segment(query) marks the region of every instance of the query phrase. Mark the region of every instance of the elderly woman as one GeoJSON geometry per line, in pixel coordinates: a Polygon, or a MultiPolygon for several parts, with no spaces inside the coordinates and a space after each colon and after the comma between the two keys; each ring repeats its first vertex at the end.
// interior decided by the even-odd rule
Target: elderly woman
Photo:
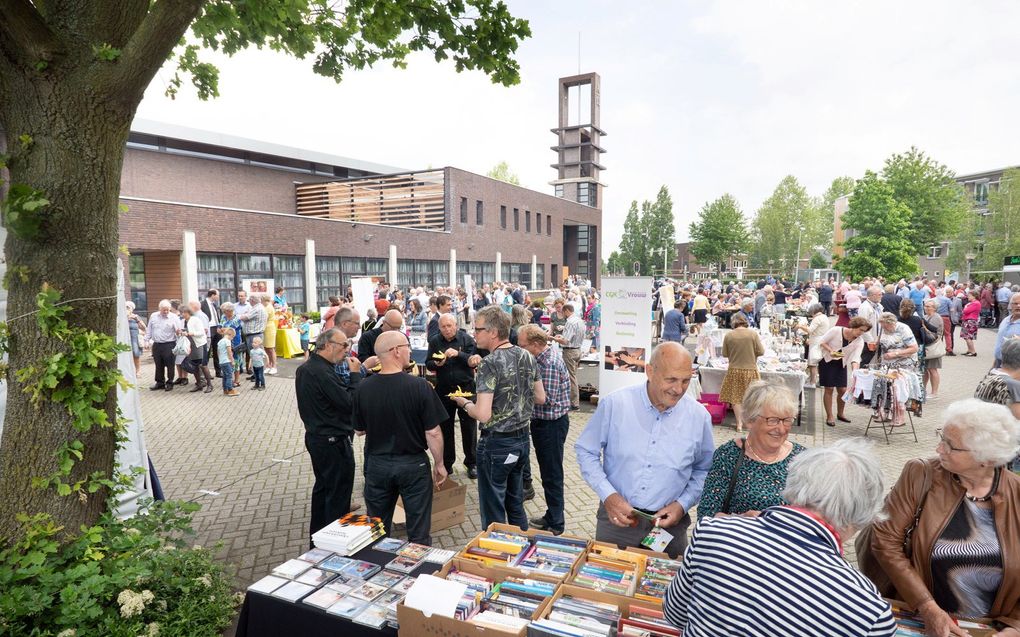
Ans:
{"type": "Polygon", "coordinates": [[[790,506],[772,506],[756,517],[734,516],[700,518],[678,573],[665,594],[663,609],[667,621],[683,630],[685,635],[782,635],[786,637],[871,637],[895,635],[896,628],[889,603],[882,599],[876,587],[849,565],[842,555],[842,542],[879,517],[884,490],[881,465],[870,444],[860,439],[845,439],[830,446],[804,450],[790,464],[782,497],[790,506]]]}
{"type": "Polygon", "coordinates": [[[135,369],[136,377],[140,376],[141,371],[140,366],[140,359],[142,355],[142,337],[144,337],[146,330],[146,326],[144,322],[135,312],[136,305],[132,301],[127,301],[126,306],[131,348],[135,369]]]}
{"type": "Polygon", "coordinates": [[[278,325],[278,321],[277,310],[268,295],[262,295],[261,300],[267,315],[263,339],[263,349],[265,349],[267,355],[267,359],[265,374],[273,375],[277,373],[276,362],[276,340],[278,325]]]}
{"type": "Polygon", "coordinates": [[[785,504],[781,492],[786,483],[787,470],[791,460],[805,449],[801,444],[788,441],[788,434],[798,412],[798,401],[785,386],[757,381],[748,386],[742,405],[744,420],[748,425],[746,438],[731,440],[716,449],[698,509],[698,519],[729,514],[756,515],[767,507],[785,504]]]}
{"type": "Polygon", "coordinates": [[[234,336],[231,342],[231,346],[234,358],[233,365],[234,372],[233,385],[234,389],[240,389],[240,378],[241,372],[244,368],[244,360],[243,333],[242,322],[236,315],[236,309],[234,304],[229,302],[224,302],[220,308],[222,315],[219,328],[230,328],[234,330],[234,336]]]}
{"type": "Polygon", "coordinates": [[[962,355],[966,356],[976,357],[975,344],[978,332],[978,328],[981,309],[981,303],[979,299],[979,291],[972,289],[967,291],[966,300],[961,317],[962,322],[961,337],[966,344],[968,351],[962,355]]]}
{"type": "Polygon", "coordinates": [[[202,363],[206,358],[208,343],[205,325],[200,317],[196,315],[188,305],[181,305],[179,309],[181,319],[184,324],[184,333],[190,338],[192,345],[191,351],[187,358],[189,362],[189,367],[194,364],[195,387],[190,390],[192,393],[204,390],[205,393],[212,393],[212,376],[207,366],[202,363]]]}
{"type": "MultiPolygon", "coordinates": [[[[900,322],[894,313],[884,312],[879,316],[880,332],[877,354],[870,365],[896,370],[917,371],[919,346],[909,326],[900,322]]],[[[904,425],[906,420],[905,404],[910,397],[909,386],[903,377],[891,380],[877,377],[873,393],[872,404],[875,405],[877,395],[880,404],[886,401],[892,420],[891,425],[895,427],[904,425]]],[[[905,303],[910,299],[906,299],[901,302],[905,303]]]]}
{"type": "Polygon", "coordinates": [[[757,364],[757,358],[764,354],[764,348],[757,332],[749,329],[746,319],[739,313],[731,319],[732,330],[724,338],[722,348],[722,356],[728,358],[728,367],[721,386],[719,400],[732,405],[736,421],[736,432],[742,432],[744,423],[742,405],[747,388],[755,381],[760,380],[757,364]]]}
{"type": "Polygon", "coordinates": [[[818,381],[818,365],[822,358],[823,353],[820,347],[821,340],[829,329],[829,322],[823,307],[819,302],[808,307],[807,313],[810,318],[809,325],[798,324],[795,328],[806,334],[807,357],[809,378],[808,385],[815,386],[818,381]]]}
{"type": "Polygon", "coordinates": [[[819,386],[823,387],[823,406],[826,417],[826,424],[831,427],[835,426],[832,403],[835,389],[836,403],[836,419],[848,423],[852,422],[844,415],[845,403],[841,398],[848,384],[848,369],[850,374],[858,368],[863,347],[862,335],[871,329],[871,323],[862,316],[851,318],[847,327],[833,327],[826,332],[818,344],[823,357],[819,363],[819,386]]]}
{"type": "Polygon", "coordinates": [[[936,299],[929,299],[923,302],[924,316],[922,320],[924,329],[931,333],[936,335],[936,341],[924,347],[925,365],[923,376],[923,382],[924,388],[930,386],[930,390],[927,394],[928,399],[937,399],[940,382],[940,371],[942,364],[942,360],[946,353],[946,345],[944,337],[944,323],[943,318],[938,312],[940,301],[936,299]]]}
{"type": "Polygon", "coordinates": [[[870,548],[893,584],[897,597],[919,611],[931,636],[967,635],[949,616],[972,618],[988,617],[1001,624],[1000,637],[1020,637],[1020,476],[1002,469],[1018,452],[1019,425],[1006,407],[968,398],[948,406],[943,416],[943,428],[938,430],[937,459],[909,461],[885,502],[886,521],[876,524],[870,548]],[[904,551],[905,542],[909,542],[909,556],[904,551]]]}

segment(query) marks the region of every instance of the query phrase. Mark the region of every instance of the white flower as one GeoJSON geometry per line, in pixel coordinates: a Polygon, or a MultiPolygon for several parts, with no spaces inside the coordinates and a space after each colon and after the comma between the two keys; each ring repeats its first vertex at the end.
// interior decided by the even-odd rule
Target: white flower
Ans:
{"type": "Polygon", "coordinates": [[[57,637],[76,637],[77,635],[76,629],[68,628],[58,633],[57,637]]]}
{"type": "Polygon", "coordinates": [[[195,579],[195,581],[202,584],[206,587],[211,587],[212,583],[211,578],[209,574],[205,574],[195,579]]]}
{"type": "Polygon", "coordinates": [[[158,637],[160,630],[159,624],[157,622],[153,622],[148,624],[147,628],[146,637],[158,637]]]}
{"type": "Polygon", "coordinates": [[[117,602],[120,606],[120,610],[122,617],[128,618],[141,614],[144,609],[145,604],[153,600],[154,596],[152,592],[148,590],[144,590],[140,593],[136,593],[129,589],[125,589],[118,595],[117,602]]]}

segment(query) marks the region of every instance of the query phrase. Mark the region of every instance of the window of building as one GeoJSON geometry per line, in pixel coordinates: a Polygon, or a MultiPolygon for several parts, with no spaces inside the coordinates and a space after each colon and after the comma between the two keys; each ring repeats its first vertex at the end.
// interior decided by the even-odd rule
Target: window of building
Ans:
{"type": "Polygon", "coordinates": [[[378,259],[368,258],[366,262],[367,275],[376,277],[380,277],[384,280],[387,280],[388,274],[388,259],[378,259]]]}
{"type": "Polygon", "coordinates": [[[304,256],[273,256],[273,271],[274,287],[284,287],[287,302],[294,312],[302,312],[306,311],[304,281],[304,256]]]}
{"type": "Polygon", "coordinates": [[[578,190],[578,197],[577,201],[582,204],[589,205],[590,184],[586,182],[581,182],[577,184],[578,190]]]}
{"type": "Polygon", "coordinates": [[[545,280],[544,276],[545,272],[545,265],[540,263],[541,264],[537,264],[536,277],[536,289],[544,289],[545,285],[545,280]]]}
{"type": "Polygon", "coordinates": [[[554,187],[554,195],[557,197],[564,198],[564,188],[563,184],[556,184],[554,187]]]}
{"type": "Polygon", "coordinates": [[[513,228],[515,232],[520,232],[520,217],[518,208],[513,208],[513,223],[514,227],[513,228]]]}
{"type": "Polygon", "coordinates": [[[981,182],[975,183],[974,197],[975,201],[978,205],[988,205],[989,182],[985,181],[981,182]]]}
{"type": "Polygon", "coordinates": [[[200,298],[204,298],[209,289],[219,290],[220,302],[235,302],[239,283],[235,270],[235,258],[233,254],[197,253],[197,263],[199,294],[200,298]]]}
{"type": "Polygon", "coordinates": [[[434,288],[435,284],[435,279],[433,273],[433,268],[434,262],[425,260],[417,260],[415,263],[415,277],[414,286],[420,286],[434,288]]]}
{"type": "Polygon", "coordinates": [[[525,232],[530,233],[531,231],[531,212],[526,210],[525,213],[525,232]]]}
{"type": "Polygon", "coordinates": [[[476,204],[476,225],[483,226],[483,217],[484,209],[483,202],[477,199],[476,204]]]}
{"type": "Polygon", "coordinates": [[[536,213],[535,217],[536,219],[536,234],[542,234],[542,217],[541,213],[536,213]]]}
{"type": "Polygon", "coordinates": [[[329,297],[334,296],[340,299],[343,295],[341,288],[340,261],[338,257],[316,257],[316,275],[317,307],[312,309],[316,310],[320,307],[330,306],[329,297]]]}
{"type": "Polygon", "coordinates": [[[500,225],[502,229],[507,229],[507,210],[506,206],[500,206],[500,225]]]}
{"type": "Polygon", "coordinates": [[[148,314],[147,297],[145,280],[144,257],[142,254],[129,256],[129,274],[130,296],[131,301],[135,304],[135,312],[139,315],[144,317],[148,314]]]}
{"type": "Polygon", "coordinates": [[[365,259],[358,257],[341,257],[341,291],[343,295],[346,295],[353,276],[363,276],[367,274],[365,259]]]}
{"type": "Polygon", "coordinates": [[[406,290],[406,289],[415,285],[414,281],[415,269],[415,261],[412,260],[398,259],[397,266],[397,285],[406,290]]]}
{"type": "Polygon", "coordinates": [[[530,289],[532,288],[531,279],[531,263],[522,263],[519,267],[519,282],[526,287],[530,289]]]}
{"type": "Polygon", "coordinates": [[[929,247],[928,258],[934,259],[942,257],[942,245],[934,245],[929,247]]]}
{"type": "Polygon", "coordinates": [[[253,255],[237,254],[237,273],[239,279],[258,278],[272,278],[272,272],[271,259],[270,255],[253,255]]]}
{"type": "MultiPolygon", "coordinates": [[[[450,278],[449,275],[449,261],[435,261],[433,264],[433,272],[435,285],[444,286],[448,284],[450,278]]],[[[459,277],[459,281],[458,285],[462,285],[463,283],[462,277],[459,277]]]]}
{"type": "Polygon", "coordinates": [[[473,279],[485,283],[491,283],[495,281],[495,263],[481,263],[481,268],[477,276],[472,272],[473,279]]]}
{"type": "Polygon", "coordinates": [[[467,202],[467,198],[463,197],[460,200],[460,222],[466,224],[468,220],[467,202]]]}
{"type": "Polygon", "coordinates": [[[547,215],[546,220],[546,232],[547,236],[551,236],[553,223],[552,224],[551,216],[547,215]]]}

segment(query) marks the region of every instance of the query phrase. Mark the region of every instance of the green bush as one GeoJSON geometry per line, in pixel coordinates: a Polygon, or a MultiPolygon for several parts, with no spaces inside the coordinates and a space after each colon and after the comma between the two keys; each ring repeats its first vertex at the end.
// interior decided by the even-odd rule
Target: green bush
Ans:
{"type": "Polygon", "coordinates": [[[320,312],[314,311],[310,311],[306,313],[309,317],[310,323],[318,323],[321,318],[320,312]]]}
{"type": "Polygon", "coordinates": [[[229,624],[242,596],[232,590],[231,578],[225,567],[216,561],[212,550],[192,545],[191,514],[199,508],[197,504],[174,502],[149,502],[141,513],[128,520],[118,520],[111,514],[105,514],[95,526],[82,528],[80,534],[68,541],[60,527],[54,525],[47,515],[21,518],[26,528],[21,538],[0,551],[0,634],[13,637],[150,636],[217,636],[229,624]]]}

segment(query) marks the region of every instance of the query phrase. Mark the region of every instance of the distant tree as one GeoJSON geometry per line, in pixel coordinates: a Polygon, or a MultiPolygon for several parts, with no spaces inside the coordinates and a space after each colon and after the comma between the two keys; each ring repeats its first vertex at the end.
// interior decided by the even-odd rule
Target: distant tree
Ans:
{"type": "Polygon", "coordinates": [[[791,174],[781,180],[770,197],[764,201],[758,210],[752,223],[753,242],[750,256],[754,267],[765,267],[770,261],[778,267],[785,261],[792,266],[797,256],[797,246],[800,239],[802,253],[809,249],[813,250],[823,234],[817,227],[819,223],[816,203],[811,200],[806,190],[791,174]]]}
{"type": "Polygon", "coordinates": [[[627,270],[626,266],[619,252],[614,250],[610,254],[608,258],[604,263],[604,269],[607,274],[620,274],[626,272],[627,270]]]}
{"type": "Polygon", "coordinates": [[[650,274],[659,271],[671,261],[676,248],[673,204],[667,186],[661,186],[654,202],[644,202],[642,209],[642,226],[647,246],[648,261],[648,270],[641,270],[650,274]]]}
{"type": "Polygon", "coordinates": [[[852,194],[856,180],[848,176],[842,176],[834,179],[823,195],[815,200],[812,224],[814,231],[809,238],[810,242],[806,248],[802,248],[802,252],[813,249],[831,251],[833,247],[833,235],[835,214],[834,209],[835,201],[842,196],[852,194]]]}
{"type": "Polygon", "coordinates": [[[816,252],[810,257],[809,267],[813,269],[825,269],[829,267],[829,263],[826,259],[821,253],[816,252]]]}
{"type": "Polygon", "coordinates": [[[698,220],[690,224],[689,233],[691,242],[690,251],[701,264],[717,263],[717,267],[721,277],[723,264],[727,257],[745,252],[748,246],[749,238],[745,220],[737,202],[729,193],[712,202],[706,203],[698,213],[698,220]]]}
{"type": "Polygon", "coordinates": [[[910,227],[910,210],[893,196],[892,187],[873,172],[868,170],[862,179],[857,182],[846,213],[843,217],[843,225],[855,231],[854,235],[843,243],[847,255],[835,265],[838,270],[855,281],[866,277],[880,276],[893,280],[914,274],[917,269],[915,254],[909,241],[906,237],[910,227]]]}
{"type": "Polygon", "coordinates": [[[969,214],[971,203],[964,190],[955,180],[955,173],[943,165],[935,161],[916,148],[912,147],[905,153],[893,155],[886,160],[881,176],[889,185],[896,200],[905,205],[909,212],[909,227],[905,236],[912,246],[913,254],[918,255],[926,253],[928,248],[958,233],[969,214]]]}
{"type": "Polygon", "coordinates": [[[976,257],[971,266],[974,271],[1000,270],[1005,256],[1020,255],[1020,169],[1014,168],[1006,171],[1000,180],[997,188],[990,189],[987,202],[988,214],[969,213],[955,238],[951,241],[949,252],[946,256],[947,267],[962,273],[966,267],[966,256],[969,252],[976,257]]]}
{"type": "Polygon", "coordinates": [[[620,242],[619,253],[624,265],[624,271],[628,274],[633,274],[633,264],[638,262],[641,275],[650,275],[649,265],[648,248],[637,200],[634,200],[630,207],[624,223],[623,235],[620,242]]]}
{"type": "Polygon", "coordinates": [[[506,161],[501,161],[486,174],[486,176],[495,179],[515,185],[520,185],[520,181],[518,175],[512,171],[506,161]]]}

